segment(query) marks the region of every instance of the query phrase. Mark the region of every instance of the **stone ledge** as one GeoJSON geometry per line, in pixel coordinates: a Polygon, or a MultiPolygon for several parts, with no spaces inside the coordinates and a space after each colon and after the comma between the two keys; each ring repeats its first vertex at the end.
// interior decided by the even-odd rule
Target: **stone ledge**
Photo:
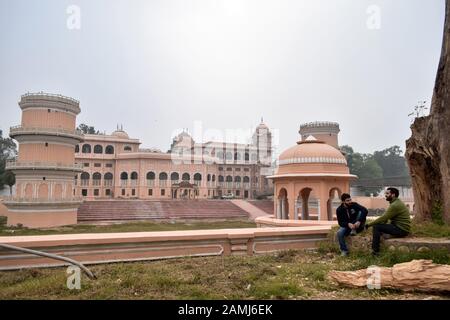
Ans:
{"type": "Polygon", "coordinates": [[[404,238],[391,238],[384,241],[385,246],[390,250],[395,251],[395,250],[407,252],[414,251],[423,252],[431,250],[441,249],[445,249],[450,252],[450,239],[446,238],[434,238],[412,237],[408,237],[404,238]]]}

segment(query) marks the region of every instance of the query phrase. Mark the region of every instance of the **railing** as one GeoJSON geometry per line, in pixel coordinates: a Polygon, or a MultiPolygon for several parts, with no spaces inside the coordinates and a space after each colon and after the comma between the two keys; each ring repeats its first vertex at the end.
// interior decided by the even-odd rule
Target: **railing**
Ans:
{"type": "Polygon", "coordinates": [[[136,187],[138,184],[137,180],[131,180],[130,186],[132,187],[136,187]]]}
{"type": "Polygon", "coordinates": [[[101,184],[101,180],[97,179],[93,179],[93,186],[100,186],[101,184]]]}
{"type": "Polygon", "coordinates": [[[27,93],[21,96],[21,98],[24,98],[36,96],[49,97],[56,98],[60,98],[64,99],[69,100],[78,104],[79,104],[79,101],[73,98],[69,97],[59,94],[55,94],[40,92],[36,93],[27,93]]]}
{"type": "Polygon", "coordinates": [[[250,183],[243,183],[244,187],[244,189],[250,189],[250,183]]]}
{"type": "Polygon", "coordinates": [[[104,186],[107,187],[111,187],[113,184],[113,180],[111,179],[104,179],[104,186]]]}
{"type": "Polygon", "coordinates": [[[56,198],[51,199],[47,198],[28,198],[13,196],[8,196],[3,198],[5,203],[10,202],[31,203],[53,203],[74,202],[79,202],[83,200],[83,198],[78,196],[74,197],[64,198],[60,198],[56,199],[56,198]]]}
{"type": "Polygon", "coordinates": [[[81,182],[81,186],[88,186],[89,184],[89,180],[87,179],[82,179],[80,180],[81,182]]]}
{"type": "Polygon", "coordinates": [[[128,180],[121,180],[121,184],[120,182],[121,187],[126,187],[128,182],[128,180]]]}
{"type": "Polygon", "coordinates": [[[233,183],[231,182],[226,182],[225,185],[226,188],[232,188],[233,187],[233,183]]]}
{"type": "Polygon", "coordinates": [[[30,162],[11,160],[7,160],[6,165],[6,170],[21,169],[44,169],[67,170],[75,170],[77,171],[82,170],[82,164],[71,164],[55,162],[37,162],[39,161],[30,162]]]}
{"type": "Polygon", "coordinates": [[[241,183],[240,182],[236,182],[235,184],[235,188],[241,188],[241,183]]]}
{"type": "Polygon", "coordinates": [[[224,185],[224,182],[218,182],[218,186],[221,187],[225,186],[224,185]]]}
{"type": "Polygon", "coordinates": [[[195,180],[194,181],[194,185],[199,186],[201,185],[201,181],[195,180]]]}
{"type": "Polygon", "coordinates": [[[165,180],[160,180],[159,182],[159,186],[162,187],[166,187],[167,185],[167,181],[165,180]]]}
{"type": "Polygon", "coordinates": [[[155,183],[155,180],[152,180],[148,179],[147,182],[147,186],[150,187],[154,187],[155,183]]]}
{"type": "Polygon", "coordinates": [[[62,128],[54,128],[32,127],[24,127],[20,125],[18,126],[14,126],[10,128],[10,134],[30,133],[40,134],[45,133],[58,135],[59,134],[81,137],[83,136],[83,132],[82,131],[77,129],[75,130],[70,130],[62,128]]]}

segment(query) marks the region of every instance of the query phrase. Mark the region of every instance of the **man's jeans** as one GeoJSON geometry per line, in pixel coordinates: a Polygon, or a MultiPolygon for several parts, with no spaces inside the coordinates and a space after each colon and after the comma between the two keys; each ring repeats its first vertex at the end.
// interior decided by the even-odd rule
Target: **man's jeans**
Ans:
{"type": "MultiPolygon", "coordinates": [[[[339,241],[340,250],[344,252],[348,252],[348,249],[346,244],[345,237],[349,236],[352,230],[348,227],[340,227],[340,228],[337,233],[338,243],[339,241]]],[[[361,224],[356,230],[357,233],[363,232],[365,223],[361,223],[361,224]]],[[[359,212],[356,221],[358,221],[361,217],[362,213],[360,212],[359,212]]]]}
{"type": "Polygon", "coordinates": [[[392,235],[396,237],[406,237],[409,233],[403,230],[392,224],[375,224],[377,225],[373,225],[373,231],[372,248],[373,252],[378,253],[380,250],[380,239],[382,235],[383,234],[387,234],[392,235]]]}

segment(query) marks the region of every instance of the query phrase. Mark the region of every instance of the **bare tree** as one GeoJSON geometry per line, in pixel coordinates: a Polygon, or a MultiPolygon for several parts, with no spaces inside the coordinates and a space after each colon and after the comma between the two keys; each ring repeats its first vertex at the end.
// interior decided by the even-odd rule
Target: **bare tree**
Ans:
{"type": "Polygon", "coordinates": [[[412,135],[406,142],[406,155],[412,180],[416,215],[418,219],[439,221],[450,223],[450,0],[446,0],[445,19],[442,51],[436,78],[429,116],[417,117],[411,126],[412,135]]]}

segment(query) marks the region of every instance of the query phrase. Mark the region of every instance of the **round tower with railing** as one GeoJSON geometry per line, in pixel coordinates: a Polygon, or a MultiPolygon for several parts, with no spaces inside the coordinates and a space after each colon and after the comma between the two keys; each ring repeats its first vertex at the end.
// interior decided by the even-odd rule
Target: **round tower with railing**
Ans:
{"type": "Polygon", "coordinates": [[[339,124],[335,122],[319,121],[311,122],[300,125],[300,128],[299,132],[301,136],[301,140],[304,141],[310,136],[313,136],[317,140],[322,141],[338,149],[339,149],[338,139],[338,135],[340,131],[339,124]]]}
{"type": "Polygon", "coordinates": [[[74,176],[81,171],[81,166],[74,163],[74,150],[76,145],[84,140],[82,132],[76,129],[76,117],[80,112],[79,102],[71,98],[58,95],[43,93],[29,93],[22,96],[19,105],[22,110],[22,116],[21,125],[10,128],[10,137],[16,140],[19,144],[19,150],[17,159],[8,161],[6,169],[12,170],[16,176],[16,194],[4,202],[8,209],[8,225],[20,225],[38,228],[77,224],[77,209],[82,199],[74,197],[74,176]]]}

